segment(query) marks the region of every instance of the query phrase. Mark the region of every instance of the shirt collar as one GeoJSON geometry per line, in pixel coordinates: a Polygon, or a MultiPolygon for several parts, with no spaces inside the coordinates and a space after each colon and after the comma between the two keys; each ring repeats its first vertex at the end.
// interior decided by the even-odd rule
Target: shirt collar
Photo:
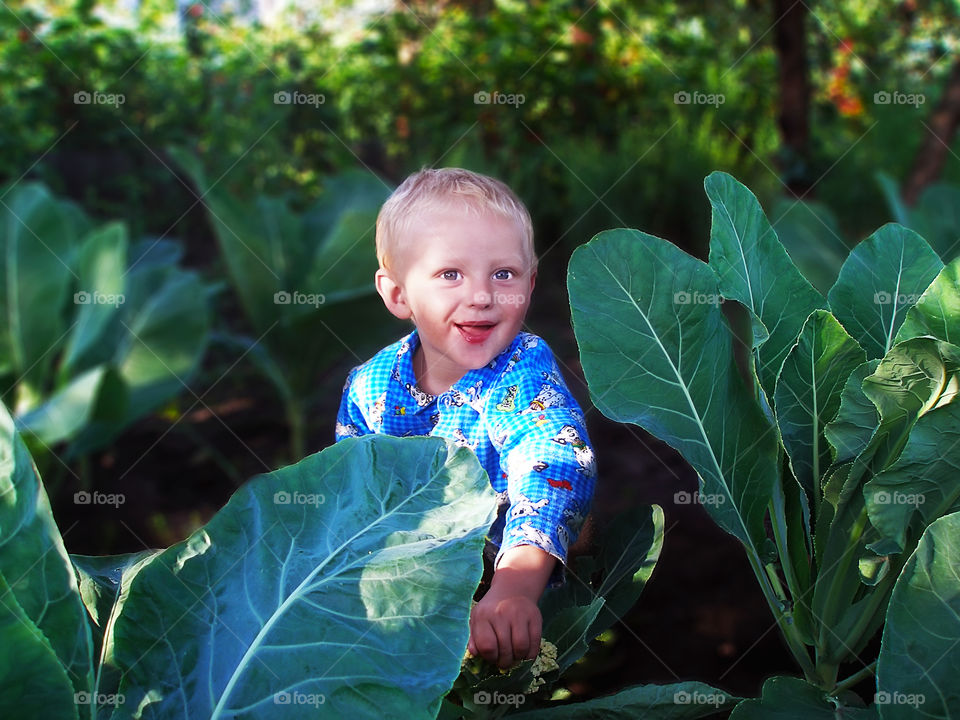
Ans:
{"type": "MultiPolygon", "coordinates": [[[[405,399],[409,397],[409,411],[417,413],[425,409],[433,407],[437,397],[423,392],[417,385],[412,363],[413,356],[420,343],[418,332],[415,328],[409,335],[402,340],[398,349],[392,374],[394,380],[398,382],[405,399]],[[422,393],[422,400],[425,404],[421,405],[416,399],[418,393],[422,393]]],[[[467,372],[450,390],[440,396],[442,397],[459,393],[472,403],[478,399],[483,389],[493,385],[522,342],[522,332],[510,344],[487,365],[467,372]]]]}

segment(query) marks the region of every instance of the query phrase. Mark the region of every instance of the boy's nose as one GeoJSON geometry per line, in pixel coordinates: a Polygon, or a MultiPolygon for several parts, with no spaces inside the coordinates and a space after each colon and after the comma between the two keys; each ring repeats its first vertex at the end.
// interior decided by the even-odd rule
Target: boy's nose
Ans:
{"type": "Polygon", "coordinates": [[[485,308],[493,304],[493,299],[491,289],[487,283],[478,283],[472,283],[470,299],[470,306],[474,307],[485,308]]]}

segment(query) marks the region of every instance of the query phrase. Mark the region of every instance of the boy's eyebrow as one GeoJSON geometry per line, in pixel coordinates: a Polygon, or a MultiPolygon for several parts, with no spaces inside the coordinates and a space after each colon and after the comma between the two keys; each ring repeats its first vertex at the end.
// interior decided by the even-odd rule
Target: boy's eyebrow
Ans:
{"type": "MultiPolygon", "coordinates": [[[[513,269],[518,268],[522,269],[533,265],[532,263],[521,255],[517,255],[509,258],[496,258],[488,261],[488,265],[493,268],[508,268],[513,269]]],[[[428,258],[428,262],[439,267],[442,266],[454,265],[459,266],[468,265],[473,262],[473,258],[442,256],[438,258],[428,258]]]]}

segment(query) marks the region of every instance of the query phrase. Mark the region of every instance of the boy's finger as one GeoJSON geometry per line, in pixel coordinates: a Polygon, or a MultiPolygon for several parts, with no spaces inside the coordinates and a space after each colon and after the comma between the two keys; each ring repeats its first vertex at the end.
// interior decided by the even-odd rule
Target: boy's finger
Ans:
{"type": "Polygon", "coordinates": [[[514,664],[514,656],[510,625],[506,623],[497,624],[493,629],[496,634],[498,649],[498,656],[494,661],[502,668],[508,668],[514,664]]]}
{"type": "Polygon", "coordinates": [[[513,627],[512,638],[512,649],[514,657],[518,660],[528,659],[529,655],[530,639],[528,623],[519,622],[513,627]]]}
{"type": "Polygon", "coordinates": [[[497,637],[489,623],[485,622],[480,622],[473,628],[470,642],[475,649],[474,654],[478,654],[486,660],[492,663],[496,663],[498,656],[498,642],[497,637]]]}
{"type": "Polygon", "coordinates": [[[529,636],[530,640],[529,649],[526,659],[535,659],[538,655],[542,638],[542,622],[535,618],[530,621],[529,626],[529,636]]]}

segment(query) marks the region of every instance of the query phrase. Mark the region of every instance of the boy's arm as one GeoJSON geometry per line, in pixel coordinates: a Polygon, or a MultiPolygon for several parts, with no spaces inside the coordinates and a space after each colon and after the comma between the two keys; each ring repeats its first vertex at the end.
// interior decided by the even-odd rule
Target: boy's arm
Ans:
{"type": "Polygon", "coordinates": [[[537,605],[557,559],[534,545],[519,545],[508,549],[502,555],[492,578],[490,589],[474,607],[470,619],[470,639],[467,647],[471,654],[479,655],[505,669],[522,660],[535,658],[539,650],[542,633],[542,618],[537,605]]]}
{"type": "Polygon", "coordinates": [[[541,413],[522,413],[508,417],[514,432],[507,432],[501,455],[501,467],[511,502],[503,527],[501,544],[490,589],[471,614],[471,638],[468,650],[504,667],[538,653],[543,622],[537,603],[558,562],[565,563],[569,545],[576,539],[592,497],[595,481],[595,464],[586,434],[569,407],[543,408],[541,413]]]}
{"type": "Polygon", "coordinates": [[[372,434],[372,430],[368,426],[366,420],[357,403],[352,392],[354,379],[359,368],[354,368],[348,375],[343,389],[341,401],[337,417],[335,431],[335,438],[337,442],[346,438],[372,434]]]}

